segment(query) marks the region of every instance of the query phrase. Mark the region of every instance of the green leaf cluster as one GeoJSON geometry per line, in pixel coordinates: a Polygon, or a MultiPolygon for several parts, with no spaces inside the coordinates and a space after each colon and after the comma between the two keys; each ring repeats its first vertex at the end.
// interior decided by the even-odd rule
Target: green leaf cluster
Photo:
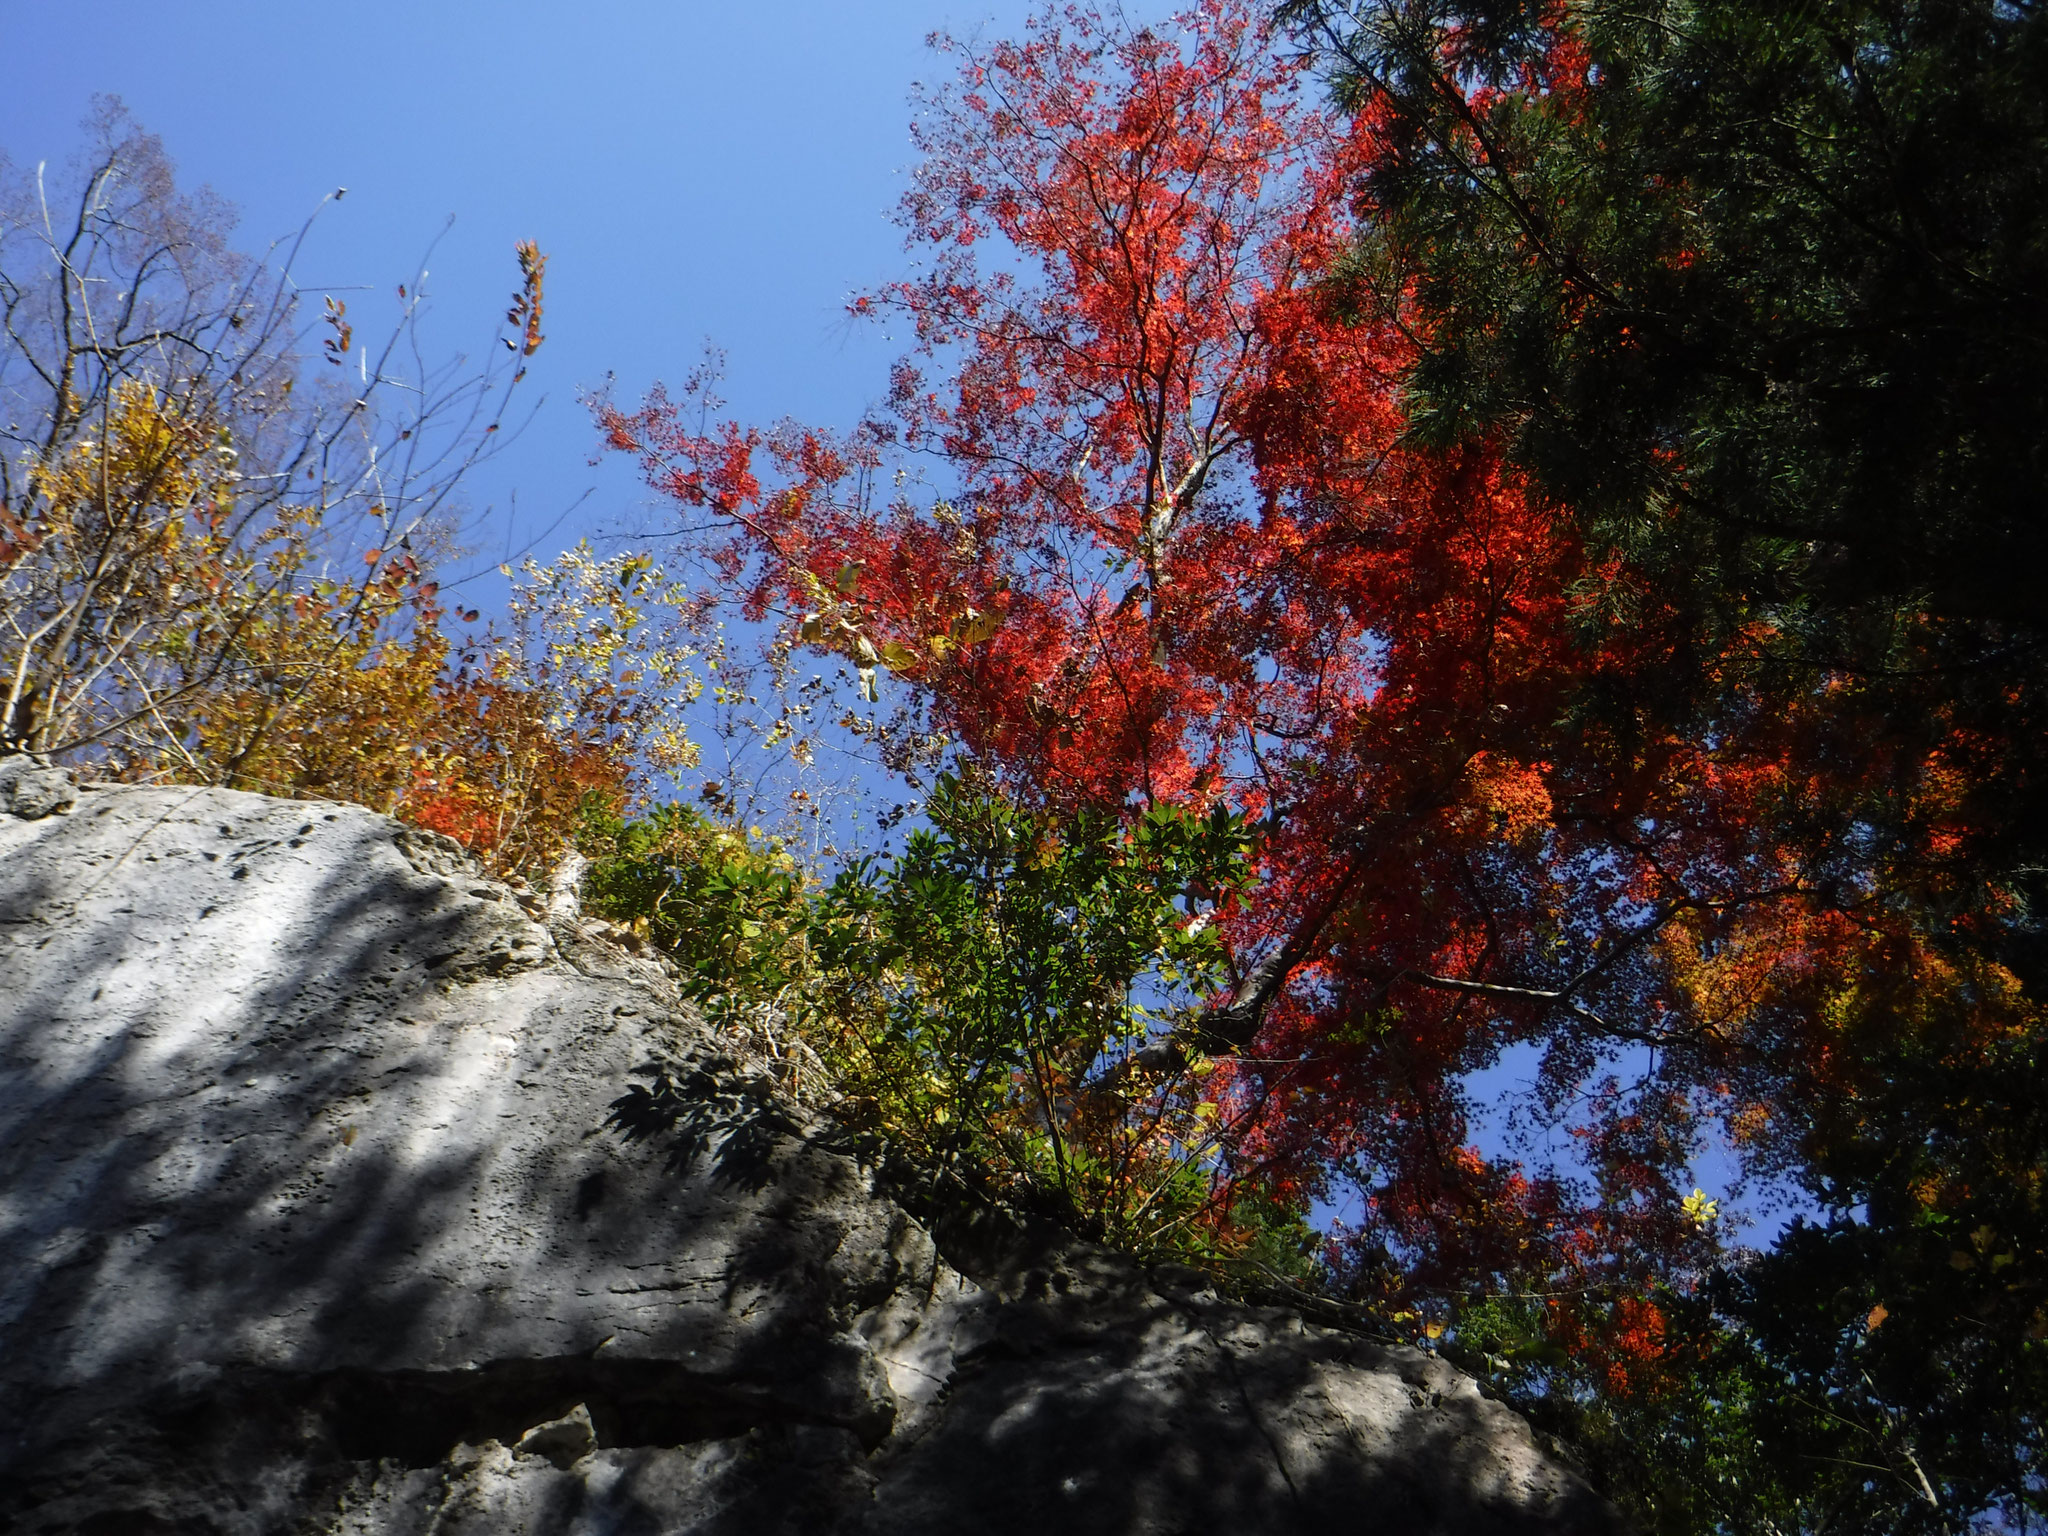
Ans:
{"type": "Polygon", "coordinates": [[[631,824],[592,809],[584,849],[596,859],[586,884],[589,909],[629,925],[676,960],[711,1013],[766,1005],[824,1060],[841,1094],[840,1116],[880,1132],[922,1164],[1058,1216],[1130,1250],[1196,1258],[1231,1253],[1272,1269],[1300,1271],[1311,1242],[1299,1219],[1235,1183],[1221,1150],[1231,1107],[1209,1060],[1148,1066],[1140,1051],[1225,982],[1227,957],[1214,920],[1251,882],[1250,835],[1240,814],[1156,806],[1125,818],[1094,810],[1056,819],[945,775],[899,857],[857,861],[823,885],[809,883],[782,848],[754,842],[683,807],[664,807],[631,824]]]}
{"type": "Polygon", "coordinates": [[[757,841],[686,806],[665,804],[630,822],[596,800],[585,804],[578,848],[593,861],[584,881],[584,905],[591,913],[620,923],[665,953],[690,977],[689,990],[715,1014],[727,1007],[780,999],[812,971],[804,942],[812,914],[812,895],[796,860],[776,841],[757,841]]]}

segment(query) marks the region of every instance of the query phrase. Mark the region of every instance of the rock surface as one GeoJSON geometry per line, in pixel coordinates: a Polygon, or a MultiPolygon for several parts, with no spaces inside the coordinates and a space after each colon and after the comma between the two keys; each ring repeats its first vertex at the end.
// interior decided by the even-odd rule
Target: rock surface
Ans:
{"type": "Polygon", "coordinates": [[[1328,1526],[1395,1534],[1616,1531],[1611,1511],[1538,1449],[1525,1424],[1440,1361],[1211,1296],[1082,1245],[931,1238],[840,1139],[674,1000],[654,968],[476,872],[453,845],[356,808],[211,790],[85,788],[71,805],[32,764],[0,833],[0,1528],[94,1533],[643,1533],[1278,1532],[1328,1526]],[[609,1106],[662,1067],[690,1136],[633,1143],[607,1125],[609,1106]]]}

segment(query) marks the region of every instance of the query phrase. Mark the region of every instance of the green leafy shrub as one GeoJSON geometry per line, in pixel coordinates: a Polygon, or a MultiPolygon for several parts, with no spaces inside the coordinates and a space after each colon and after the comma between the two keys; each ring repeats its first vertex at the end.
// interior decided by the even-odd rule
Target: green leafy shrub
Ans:
{"type": "Polygon", "coordinates": [[[629,925],[674,958],[713,1017],[766,1004],[825,1061],[842,1095],[841,1117],[880,1133],[920,1163],[1024,1202],[1049,1206],[1093,1235],[1137,1252],[1200,1259],[1248,1258],[1266,1268],[1300,1270],[1308,1233],[1241,1185],[1219,1150],[1231,1113],[1228,1070],[1204,1059],[1155,1070],[1142,1047],[1225,981],[1225,954],[1212,917],[1249,885],[1248,834],[1239,815],[1158,807],[1127,821],[1095,811],[1056,821],[944,776],[900,857],[857,861],[824,886],[811,885],[787,852],[675,806],[630,824],[593,810],[584,847],[595,859],[585,898],[592,910],[629,925]]]}
{"type": "Polygon", "coordinates": [[[683,805],[662,804],[641,820],[628,821],[594,800],[586,804],[579,847],[594,862],[585,879],[584,904],[592,913],[620,923],[667,954],[688,975],[691,994],[715,1017],[737,1006],[797,1004],[791,992],[816,976],[805,942],[816,898],[796,860],[776,840],[757,840],[683,805]]]}

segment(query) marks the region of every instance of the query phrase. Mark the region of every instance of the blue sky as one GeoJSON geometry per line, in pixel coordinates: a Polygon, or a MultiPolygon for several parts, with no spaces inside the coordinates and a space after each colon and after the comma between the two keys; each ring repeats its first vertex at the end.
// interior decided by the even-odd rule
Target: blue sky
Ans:
{"type": "Polygon", "coordinates": [[[294,229],[325,193],[345,185],[348,197],[325,213],[301,274],[316,291],[359,284],[389,294],[453,214],[457,221],[432,260],[430,343],[446,353],[485,346],[514,282],[513,241],[533,237],[549,255],[546,344],[532,373],[547,402],[531,428],[472,483],[472,500],[504,512],[516,500],[515,544],[536,538],[588,488],[594,493],[536,552],[545,558],[584,531],[632,518],[647,502],[625,462],[590,467],[593,438],[577,395],[614,372],[629,401],[656,378],[680,379],[709,337],[729,351],[728,397],[739,416],[849,425],[882,388],[893,343],[871,327],[846,324],[845,299],[897,270],[901,241],[887,217],[911,160],[909,88],[943,69],[923,45],[928,32],[1015,34],[1028,7],[1019,0],[796,0],[762,8],[691,0],[498,1],[368,0],[342,8],[296,0],[0,0],[0,30],[14,65],[0,103],[0,144],[20,166],[68,158],[93,92],[118,93],[141,124],[162,136],[186,184],[206,183],[240,207],[245,249],[294,229]]]}

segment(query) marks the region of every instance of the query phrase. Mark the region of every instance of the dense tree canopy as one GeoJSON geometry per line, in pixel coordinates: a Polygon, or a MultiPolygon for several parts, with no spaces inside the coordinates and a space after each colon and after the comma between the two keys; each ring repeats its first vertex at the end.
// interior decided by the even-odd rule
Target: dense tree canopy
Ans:
{"type": "Polygon", "coordinates": [[[1783,6],[1698,0],[1637,6],[1399,0],[1352,5],[1292,5],[1338,69],[1346,103],[1376,128],[1383,147],[1360,184],[1375,236],[1350,275],[1365,289],[1403,282],[1422,352],[1407,381],[1410,431],[1436,443],[1494,432],[1549,496],[1636,560],[1672,574],[1693,564],[1704,601],[1810,593],[1834,607],[1911,596],[1936,613],[2040,628],[2041,504],[2048,478],[2039,428],[2048,398],[2036,357],[2048,291],[2048,24],[2037,5],[1986,0],[1879,0],[1783,6]]]}
{"type": "Polygon", "coordinates": [[[1294,19],[1340,74],[1339,110],[1318,108],[1308,67],[1249,7],[1218,0],[1152,31],[1083,9],[1045,18],[1023,42],[970,50],[919,124],[925,159],[902,212],[917,275],[855,302],[915,326],[887,416],[848,436],[710,422],[689,399],[602,408],[605,429],[681,505],[727,581],[805,640],[906,681],[931,724],[1023,798],[1055,806],[1234,805],[1260,829],[1259,886],[1221,903],[1229,980],[1152,1055],[1163,1069],[1227,1049],[1229,1123],[1216,1174],[1300,1206],[1356,1195],[1329,1255],[1331,1283],[1497,1370],[1666,1520],[1765,1529],[1879,1520],[1934,1529],[2036,1499],[2044,1281],[2033,889],[2039,713],[2030,555],[2039,536],[2039,124],[2039,15],[2032,6],[1427,6],[1302,10],[1294,19]],[[1717,1145],[1752,1174],[1802,1185],[1825,1222],[1796,1224],[1766,1261],[1734,1262],[1692,1164],[1717,1145]],[[1529,1058],[1519,1148],[1478,1145],[1472,1075],[1529,1058]],[[1675,1432],[1691,1459],[1645,1449],[1675,1432]]]}
{"type": "MultiPolygon", "coordinates": [[[[1383,137],[1359,201],[1371,229],[1344,278],[1357,305],[1402,314],[1418,354],[1403,383],[1409,441],[1495,443],[1580,535],[1683,623],[1691,661],[1662,679],[1662,717],[1716,729],[1742,690],[1765,712],[1808,717],[1820,733],[1800,753],[1814,776],[1781,840],[1838,849],[1830,888],[1806,898],[1813,916],[1855,933],[1796,1005],[1834,1024],[1837,1081],[1794,1101],[1800,1132],[1789,1166],[1830,1213],[1825,1229],[1799,1227],[1725,1295],[1784,1376],[1774,1389],[1860,1423],[1916,1520],[1936,1529],[1992,1504],[2012,1514],[2039,1497],[2044,1272],[2041,1115],[2043,612],[2035,579],[2047,511],[2039,339],[2048,328],[2048,17],[2034,4],[1957,3],[1295,6],[1338,69],[1345,101],[1383,137]],[[1725,663],[1745,635],[1761,641],[1737,689],[1725,663]]],[[[1803,1457],[1860,1460],[1850,1444],[1808,1431],[1803,1457]]],[[[1804,1482],[1856,1509],[1855,1482],[1804,1482]]]]}

